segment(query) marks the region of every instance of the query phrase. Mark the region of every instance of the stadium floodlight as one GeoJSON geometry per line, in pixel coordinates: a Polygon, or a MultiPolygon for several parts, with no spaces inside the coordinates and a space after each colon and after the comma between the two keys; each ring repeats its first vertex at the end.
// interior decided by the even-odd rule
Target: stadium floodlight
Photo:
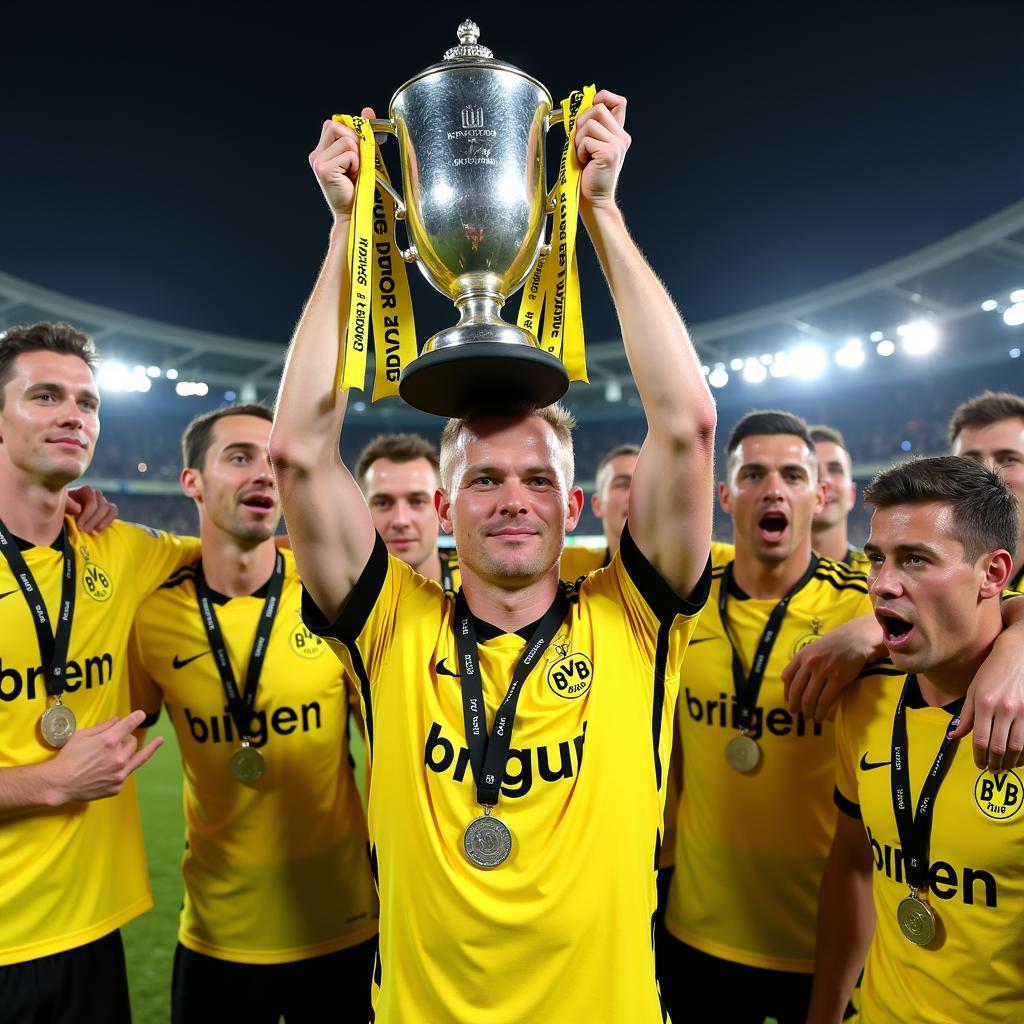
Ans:
{"type": "Polygon", "coordinates": [[[998,301],[992,298],[984,300],[981,304],[982,311],[989,312],[996,310],[998,307],[998,301]]]}
{"type": "Polygon", "coordinates": [[[155,365],[151,365],[147,367],[146,372],[149,377],[153,379],[159,379],[162,375],[162,371],[160,367],[155,365]]]}
{"type": "Polygon", "coordinates": [[[884,333],[881,331],[875,331],[870,334],[870,340],[876,343],[882,341],[884,337],[884,333]]]}
{"type": "Polygon", "coordinates": [[[779,351],[774,354],[773,362],[769,368],[769,373],[775,378],[785,378],[791,373],[792,369],[789,352],[785,351],[779,351]]]}
{"type": "Polygon", "coordinates": [[[773,355],[769,353],[765,353],[760,356],[760,363],[766,367],[770,367],[773,363],[774,359],[773,355]]]}
{"type": "Polygon", "coordinates": [[[179,375],[178,370],[174,368],[170,368],[165,371],[165,375],[167,379],[172,380],[177,380],[179,375]]]}
{"type": "Polygon", "coordinates": [[[863,364],[865,357],[862,341],[857,338],[851,338],[847,343],[835,352],[834,357],[837,364],[849,369],[856,368],[863,364]]]}
{"type": "Polygon", "coordinates": [[[812,379],[818,377],[824,372],[826,365],[826,355],[824,350],[820,345],[809,343],[802,343],[793,348],[790,354],[790,359],[793,373],[797,376],[806,379],[812,379]]]}
{"type": "Polygon", "coordinates": [[[1015,359],[1019,358],[1021,355],[1021,349],[1016,347],[1010,350],[1009,353],[1010,358],[1015,359]]]}
{"type": "Polygon", "coordinates": [[[745,364],[744,359],[738,357],[734,357],[730,363],[730,368],[734,371],[738,371],[742,370],[745,364]]]}
{"type": "Polygon", "coordinates": [[[178,395],[184,397],[195,396],[202,397],[207,395],[209,390],[208,384],[204,382],[183,380],[176,383],[175,390],[178,395]]]}
{"type": "Polygon", "coordinates": [[[743,377],[748,383],[755,384],[760,384],[767,378],[767,369],[758,359],[752,358],[748,358],[744,364],[743,377]]]}
{"type": "Polygon", "coordinates": [[[723,363],[716,363],[709,375],[708,379],[711,386],[718,388],[722,388],[728,384],[729,379],[729,375],[723,363]]]}
{"type": "Polygon", "coordinates": [[[893,355],[896,349],[894,342],[889,339],[883,338],[878,344],[876,348],[876,353],[882,357],[887,357],[893,355]]]}
{"type": "Polygon", "coordinates": [[[1024,302],[1024,289],[1018,289],[1012,292],[1011,291],[1009,298],[1011,303],[1019,303],[1024,302]]]}
{"type": "Polygon", "coordinates": [[[1021,326],[1024,322],[1024,301],[1020,301],[1009,307],[1003,312],[1003,320],[1009,326],[1021,326]]]}
{"type": "Polygon", "coordinates": [[[933,324],[925,320],[916,320],[898,327],[897,332],[902,340],[904,350],[910,355],[925,355],[931,353],[937,346],[939,338],[937,330],[933,324]]]}
{"type": "Polygon", "coordinates": [[[104,360],[99,367],[96,375],[98,384],[101,390],[110,391],[125,390],[124,384],[130,375],[128,369],[121,363],[116,360],[104,360]]]}
{"type": "Polygon", "coordinates": [[[706,377],[710,374],[710,367],[706,364],[702,364],[701,369],[702,375],[706,377]]]}
{"type": "Polygon", "coordinates": [[[612,403],[620,402],[622,398],[622,387],[619,380],[608,380],[605,386],[605,398],[607,402],[612,403]]]}

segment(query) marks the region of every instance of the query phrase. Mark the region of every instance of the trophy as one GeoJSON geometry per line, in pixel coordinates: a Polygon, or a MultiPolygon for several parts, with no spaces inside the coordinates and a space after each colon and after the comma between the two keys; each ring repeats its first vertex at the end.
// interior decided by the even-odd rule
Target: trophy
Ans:
{"type": "Polygon", "coordinates": [[[399,145],[404,198],[378,170],[376,186],[389,194],[395,205],[395,220],[404,220],[411,244],[400,257],[416,264],[432,286],[453,300],[460,322],[433,335],[401,373],[398,392],[409,405],[439,415],[458,416],[473,408],[513,404],[540,407],[558,400],[568,389],[569,375],[559,356],[541,348],[533,331],[501,319],[500,312],[507,298],[527,280],[541,255],[546,215],[554,210],[554,191],[548,196],[545,173],[545,142],[548,129],[564,120],[562,109],[552,110],[552,96],[540,82],[516,67],[494,58],[491,51],[478,43],[479,29],[471,20],[458,26],[459,45],[448,50],[443,59],[401,85],[390,101],[389,118],[372,120],[372,130],[396,136],[399,145]]]}

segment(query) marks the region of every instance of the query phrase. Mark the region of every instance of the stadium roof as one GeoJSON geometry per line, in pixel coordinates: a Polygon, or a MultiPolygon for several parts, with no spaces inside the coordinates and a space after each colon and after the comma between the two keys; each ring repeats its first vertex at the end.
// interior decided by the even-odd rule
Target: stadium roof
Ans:
{"type": "MultiPolygon", "coordinates": [[[[799,360],[811,357],[856,366],[858,350],[865,359],[875,359],[917,338],[912,327],[900,342],[899,328],[926,323],[925,340],[941,335],[943,368],[950,369],[1003,360],[1024,338],[1008,327],[1016,318],[1011,306],[1024,322],[1024,199],[998,213],[923,249],[832,285],[738,314],[690,327],[711,382],[723,387],[730,372],[764,379],[755,362],[780,377],[782,364],[799,374],[799,360]]],[[[242,399],[274,395],[285,354],[281,346],[265,341],[198,331],[123,313],[42,288],[0,273],[0,325],[64,319],[91,333],[105,359],[150,368],[177,371],[176,377],[236,391],[242,399]]],[[[581,413],[607,402],[630,401],[632,384],[620,339],[589,343],[587,353],[591,382],[604,387],[574,388],[572,405],[581,413]]],[[[393,403],[385,403],[380,412],[402,415],[393,403]]]]}

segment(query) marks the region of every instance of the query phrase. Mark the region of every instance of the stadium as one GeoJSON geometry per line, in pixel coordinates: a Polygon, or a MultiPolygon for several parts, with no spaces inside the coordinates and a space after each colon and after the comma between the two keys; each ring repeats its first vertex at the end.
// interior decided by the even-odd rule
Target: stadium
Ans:
{"type": "MultiPolygon", "coordinates": [[[[860,493],[887,468],[913,457],[938,457],[950,452],[949,421],[957,407],[986,391],[1024,393],[1024,201],[994,175],[984,196],[940,212],[936,198],[955,186],[945,181],[930,191],[915,215],[895,222],[887,236],[868,241],[851,257],[842,238],[829,238],[790,272],[766,266],[765,278],[742,295],[725,296],[725,286],[706,303],[687,303],[690,279],[700,283],[715,277],[713,245],[707,265],[692,254],[673,263],[676,248],[686,245],[682,218],[702,219],[699,199],[681,199],[680,221],[672,233],[662,230],[672,193],[659,198],[660,210],[651,213],[639,156],[627,157],[619,203],[655,270],[678,303],[717,411],[715,481],[724,481],[733,451],[725,452],[731,427],[753,410],[783,410],[841,432],[860,493]]],[[[330,77],[320,71],[311,86],[297,94],[303,103],[268,128],[269,146],[294,148],[286,156],[306,177],[278,168],[261,181],[240,184],[226,174],[213,186],[224,191],[203,201],[198,158],[190,189],[175,197],[172,186],[154,176],[154,189],[171,189],[160,224],[167,237],[210,232],[210,262],[188,243],[166,256],[141,244],[138,257],[113,251],[131,234],[150,195],[89,193],[95,184],[86,179],[73,204],[97,204],[74,230],[102,235],[105,213],[116,241],[109,250],[99,245],[95,274],[88,269],[90,247],[76,249],[73,242],[49,266],[43,229],[33,246],[34,222],[47,224],[38,202],[12,218],[10,253],[0,259],[0,332],[39,322],[67,323],[92,338],[100,355],[94,376],[102,398],[102,438],[80,484],[92,486],[117,506],[122,520],[184,537],[197,534],[196,503],[182,491],[182,435],[192,420],[233,403],[277,403],[291,326],[298,317],[325,243],[325,215],[303,162],[312,140],[308,124],[281,126],[285,120],[310,121],[314,130],[323,112],[314,88],[326,89],[330,77]],[[286,180],[288,189],[304,189],[294,222],[277,205],[290,202],[278,195],[270,205],[267,252],[254,252],[256,232],[237,242],[238,221],[217,221],[217,208],[235,185],[250,204],[258,188],[279,189],[286,180]],[[175,317],[175,273],[198,301],[175,317]],[[237,314],[216,305],[218,287],[238,305],[237,314]],[[237,272],[224,269],[241,248],[246,257],[237,272]],[[121,200],[136,213],[122,219],[111,212],[121,200]],[[277,281],[272,264],[276,258],[286,265],[277,281]],[[269,312],[270,328],[259,330],[259,320],[269,312]],[[152,260],[150,278],[138,267],[152,260]]],[[[166,747],[138,772],[137,785],[154,908],[122,926],[132,1017],[139,1024],[167,1021],[183,891],[181,866],[188,805],[183,812],[182,772],[174,725],[165,713],[152,721],[149,735],[162,737],[166,747]]],[[[588,382],[574,381],[562,402],[575,418],[576,481],[586,494],[577,528],[566,539],[566,546],[607,552],[603,525],[591,506],[602,458],[618,445],[641,445],[649,426],[600,267],[588,240],[581,240],[580,253],[588,382]]],[[[367,390],[351,393],[341,441],[341,458],[348,467],[378,434],[411,433],[438,444],[442,421],[391,397],[373,403],[367,390]]],[[[516,36],[508,17],[489,28],[488,40],[501,55],[565,92],[567,76],[595,73],[578,53],[563,65],[516,36]],[[505,31],[510,45],[497,42],[505,31]]],[[[430,62],[449,41],[449,22],[463,13],[449,17],[419,20],[416,31],[432,41],[424,50],[405,42],[393,67],[415,69],[430,62]]],[[[411,274],[419,339],[453,321],[451,305],[411,274]]],[[[773,250],[766,237],[779,229],[779,218],[744,224],[746,207],[738,199],[735,220],[722,233],[741,240],[748,231],[759,258],[773,250]]],[[[623,68],[631,104],[655,104],[666,81],[632,62],[623,68]]],[[[581,774],[584,720],[572,769],[568,751],[577,738],[539,741],[531,771],[551,770],[559,743],[565,748],[562,771],[581,774]]],[[[367,771],[366,728],[354,712],[347,727],[346,747],[364,803],[367,771]]],[[[868,589],[841,569],[832,572],[821,606],[849,600],[851,608],[868,589]]],[[[818,201],[798,231],[802,244],[813,250],[815,218],[844,203],[838,189],[818,201]]],[[[849,544],[861,549],[868,538],[872,510],[858,500],[848,518],[849,544]]],[[[1006,79],[980,83],[975,105],[1005,110],[1006,79]]],[[[724,546],[733,542],[732,520],[715,501],[712,539],[724,546]]],[[[384,98],[402,78],[401,72],[377,67],[370,94],[384,98]]],[[[884,180],[856,211],[822,229],[823,235],[846,228],[886,191],[884,180]]],[[[27,170],[10,168],[5,194],[29,194],[34,188],[27,170]]],[[[939,54],[957,53],[956,33],[947,24],[929,38],[939,54]]],[[[586,29],[591,54],[609,63],[619,54],[595,31],[586,29]]],[[[863,51],[855,56],[858,65],[883,51],[875,48],[874,25],[859,27],[863,51]]],[[[37,125],[26,127],[11,118],[11,139],[36,140],[37,125]]],[[[710,16],[707,27],[725,53],[728,27],[710,16]]],[[[356,1020],[327,1000],[320,1020],[356,1020]]],[[[177,113],[182,122],[197,119],[205,94],[177,113]]],[[[214,49],[232,35],[217,22],[207,47],[214,49]]],[[[964,44],[984,67],[983,48],[973,33],[964,44]]],[[[679,139],[665,140],[665,162],[679,158],[679,139]]],[[[674,51],[666,42],[651,41],[661,58],[662,67],[674,51]]],[[[726,944],[692,944],[715,959],[726,944]]],[[[721,564],[714,562],[712,585],[727,588],[721,564]]],[[[275,116],[279,114],[269,88],[259,98],[275,116]]],[[[561,140],[548,142],[548,161],[557,163],[561,140]]],[[[657,149],[640,143],[643,160],[657,161],[657,149]]],[[[994,147],[992,161],[1012,160],[1013,152],[994,147]]],[[[830,25],[816,22],[817,40],[830,39],[830,25]]],[[[916,164],[900,197],[913,195],[916,164]]],[[[751,272],[750,261],[735,268],[734,281],[751,272]]],[[[302,29],[289,24],[288,39],[302,39],[302,29]]],[[[351,106],[359,101],[347,87],[342,101],[351,106]]],[[[679,706],[683,707],[687,668],[684,662],[679,706]]],[[[594,1024],[633,1024],[620,1016],[594,1024]]],[[[274,51],[262,26],[259,45],[274,51]]],[[[441,549],[455,547],[451,536],[441,535],[441,549]]],[[[910,26],[890,25],[893,39],[910,26]]],[[[6,656],[13,639],[0,642],[0,654],[6,656]]],[[[55,194],[52,178],[38,188],[55,194]]],[[[676,1024],[690,1018],[671,1008],[676,1024]]],[[[431,735],[435,744],[449,743],[439,732],[431,735]]],[[[276,532],[289,533],[287,514],[276,532]]],[[[726,1008],[713,1018],[732,1021],[726,1008]]],[[[25,38],[40,30],[25,23],[25,38]]],[[[789,965],[775,973],[808,970],[789,965]]],[[[307,703],[295,721],[311,714],[307,703]]],[[[222,83],[225,97],[239,96],[222,83]]],[[[368,380],[376,366],[370,353],[368,380]]],[[[747,39],[743,55],[756,49],[747,39]]],[[[167,582],[182,582],[179,570],[167,582]]],[[[653,130],[652,116],[641,123],[653,130]]],[[[0,675],[0,698],[7,699],[0,675]]],[[[921,69],[934,62],[921,57],[921,69]]]]}

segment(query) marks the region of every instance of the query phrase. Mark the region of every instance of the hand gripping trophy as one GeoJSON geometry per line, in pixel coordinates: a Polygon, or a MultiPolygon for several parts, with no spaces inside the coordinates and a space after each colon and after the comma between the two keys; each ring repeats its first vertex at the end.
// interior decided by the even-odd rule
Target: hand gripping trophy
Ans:
{"type": "Polygon", "coordinates": [[[392,96],[387,120],[338,116],[358,134],[362,166],[375,165],[376,175],[361,175],[362,195],[357,187],[350,250],[352,292],[348,330],[343,349],[340,385],[362,387],[371,324],[376,358],[375,398],[397,392],[412,406],[438,415],[457,416],[472,408],[494,404],[548,405],[564,395],[571,378],[586,380],[575,248],[580,166],[570,139],[577,114],[590,105],[594,87],[575,92],[554,111],[549,91],[529,74],[497,59],[478,41],[480,29],[468,20],[459,27],[459,45],[448,50],[443,59],[407,81],[392,96]],[[453,300],[460,320],[427,340],[418,359],[405,264],[414,261],[433,286],[453,300]],[[548,129],[560,122],[566,129],[566,143],[556,183],[549,194],[546,187],[545,142],[548,129]],[[395,135],[400,149],[402,196],[391,184],[372,133],[395,135]],[[502,305],[528,281],[517,324],[501,319],[502,305]],[[404,219],[411,245],[399,253],[394,241],[394,221],[404,219]],[[543,244],[546,214],[555,214],[551,245],[543,244]]]}

